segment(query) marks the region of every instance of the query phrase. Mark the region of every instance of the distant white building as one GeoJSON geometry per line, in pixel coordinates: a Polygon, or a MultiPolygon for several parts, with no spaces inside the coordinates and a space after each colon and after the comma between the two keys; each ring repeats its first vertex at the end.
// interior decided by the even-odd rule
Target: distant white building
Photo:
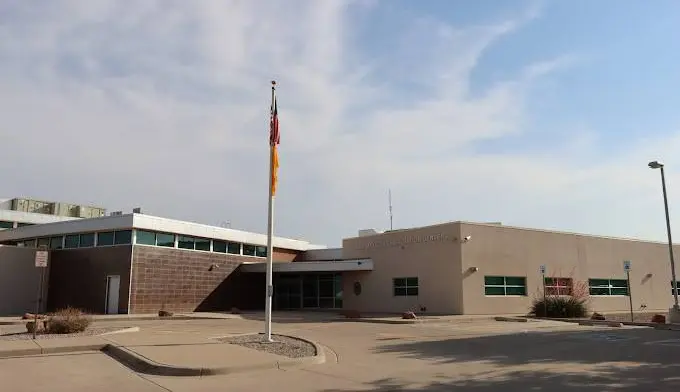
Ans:
{"type": "Polygon", "coordinates": [[[0,198],[0,230],[10,229],[24,226],[74,220],[78,219],[100,217],[105,216],[106,212],[105,208],[78,205],[67,203],[46,201],[21,198],[16,198],[6,199],[0,198]]]}

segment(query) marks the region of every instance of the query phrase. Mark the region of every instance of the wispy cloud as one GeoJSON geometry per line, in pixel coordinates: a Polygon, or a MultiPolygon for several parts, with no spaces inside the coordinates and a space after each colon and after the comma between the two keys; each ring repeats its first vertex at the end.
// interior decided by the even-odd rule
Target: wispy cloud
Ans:
{"type": "MultiPolygon", "coordinates": [[[[536,6],[498,23],[459,27],[426,15],[408,15],[388,27],[389,33],[374,37],[366,26],[384,3],[349,1],[139,1],[127,3],[103,1],[4,2],[0,7],[0,87],[3,193],[105,204],[112,208],[144,207],[151,213],[215,223],[229,219],[235,227],[263,231],[266,221],[268,81],[279,81],[282,131],[280,186],[276,232],[333,244],[361,227],[385,225],[385,196],[388,186],[394,190],[398,224],[407,225],[454,219],[505,220],[520,224],[548,224],[547,215],[554,214],[554,226],[601,231],[615,226],[588,220],[605,205],[631,205],[605,199],[626,191],[652,202],[656,178],[620,162],[627,157],[637,165],[645,156],[636,149],[620,160],[585,165],[578,161],[581,148],[563,149],[559,146],[545,153],[479,154],[469,148],[473,143],[524,134],[532,116],[526,98],[535,83],[578,65],[578,58],[571,54],[526,63],[522,71],[481,91],[471,91],[471,74],[487,49],[541,16],[536,6]]],[[[651,148],[645,152],[671,151],[674,142],[651,148]]],[[[627,230],[628,234],[645,234],[643,230],[627,230]]]]}

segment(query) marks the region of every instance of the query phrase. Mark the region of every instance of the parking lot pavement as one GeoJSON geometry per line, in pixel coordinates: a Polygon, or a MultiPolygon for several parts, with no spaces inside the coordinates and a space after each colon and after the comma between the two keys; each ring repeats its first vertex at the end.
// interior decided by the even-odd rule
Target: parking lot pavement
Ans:
{"type": "MultiPolygon", "coordinates": [[[[31,369],[25,359],[0,361],[0,380],[9,377],[34,380],[37,385],[61,385],[61,380],[94,367],[93,374],[105,377],[106,382],[119,386],[130,385],[132,390],[155,391],[161,387],[166,391],[189,392],[222,390],[237,391],[263,390],[344,392],[349,391],[498,391],[607,391],[640,392],[680,390],[680,332],[641,328],[584,327],[569,323],[549,322],[509,323],[482,320],[469,323],[433,323],[394,325],[342,322],[291,322],[274,324],[274,332],[301,336],[318,342],[325,346],[327,361],[324,365],[309,365],[296,369],[274,370],[199,378],[177,378],[153,376],[138,376],[105,357],[76,363],[74,358],[59,357],[53,366],[41,365],[31,369]],[[56,370],[70,366],[75,367],[65,376],[56,370]]],[[[230,320],[226,322],[201,320],[185,322],[151,322],[141,327],[159,334],[195,334],[198,338],[258,330],[262,323],[256,320],[230,320]]],[[[70,385],[68,392],[107,390],[84,383],[76,384],[66,379],[63,385],[70,385]]],[[[37,389],[11,389],[23,391],[45,390],[37,389]]]]}
{"type": "Polygon", "coordinates": [[[130,371],[104,354],[103,353],[76,353],[60,355],[4,359],[0,359],[0,376],[3,391],[22,392],[36,392],[40,391],[61,392],[87,392],[91,391],[112,392],[128,391],[143,392],[166,392],[166,390],[130,371]]]}

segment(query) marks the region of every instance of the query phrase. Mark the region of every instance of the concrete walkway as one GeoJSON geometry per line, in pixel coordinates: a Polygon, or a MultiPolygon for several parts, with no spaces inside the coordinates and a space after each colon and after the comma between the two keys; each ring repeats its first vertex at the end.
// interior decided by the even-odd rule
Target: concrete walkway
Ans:
{"type": "MultiPolygon", "coordinates": [[[[292,368],[274,366],[269,355],[215,342],[217,337],[260,331],[264,323],[247,315],[243,319],[157,320],[139,320],[140,332],[98,337],[111,347],[133,352],[133,358],[142,357],[145,361],[180,368],[171,376],[210,375],[212,377],[169,377],[152,366],[140,371],[134,366],[121,366],[117,361],[116,352],[90,352],[0,359],[0,378],[12,392],[32,392],[42,390],[73,392],[99,391],[117,392],[123,389],[146,392],[256,391],[335,392],[364,391],[386,392],[459,391],[488,392],[501,390],[512,391],[596,392],[615,390],[623,392],[678,391],[680,387],[677,358],[680,336],[677,332],[635,327],[608,328],[553,321],[503,322],[486,320],[392,325],[301,320],[274,323],[274,333],[301,337],[319,343],[327,358],[323,365],[309,364],[292,368]],[[228,375],[214,375],[208,369],[239,364],[253,366],[258,363],[267,364],[268,368],[255,372],[231,368],[228,375]]],[[[111,321],[111,325],[127,324],[111,321]]]]}
{"type": "MultiPolygon", "coordinates": [[[[169,376],[197,376],[227,374],[253,370],[277,369],[315,363],[322,363],[325,359],[324,350],[317,346],[317,356],[301,358],[289,358],[218,341],[212,329],[205,330],[202,334],[182,326],[174,330],[168,330],[167,324],[146,330],[93,336],[54,338],[49,339],[0,341],[0,358],[7,358],[69,353],[102,352],[115,359],[134,371],[146,374],[169,376]]],[[[236,333],[227,329],[219,337],[244,334],[240,330],[236,333]]]]}

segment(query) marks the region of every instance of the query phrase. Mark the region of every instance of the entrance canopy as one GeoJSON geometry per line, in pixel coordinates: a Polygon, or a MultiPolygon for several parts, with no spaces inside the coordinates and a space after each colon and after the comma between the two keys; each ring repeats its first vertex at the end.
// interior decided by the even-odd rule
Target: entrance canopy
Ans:
{"type": "MultiPolygon", "coordinates": [[[[353,260],[323,261],[285,262],[277,262],[273,263],[273,272],[285,273],[286,272],[332,272],[355,271],[373,271],[373,261],[370,259],[355,259],[353,260]]],[[[266,273],[266,262],[247,262],[241,264],[241,271],[255,273],[266,273]]]]}

